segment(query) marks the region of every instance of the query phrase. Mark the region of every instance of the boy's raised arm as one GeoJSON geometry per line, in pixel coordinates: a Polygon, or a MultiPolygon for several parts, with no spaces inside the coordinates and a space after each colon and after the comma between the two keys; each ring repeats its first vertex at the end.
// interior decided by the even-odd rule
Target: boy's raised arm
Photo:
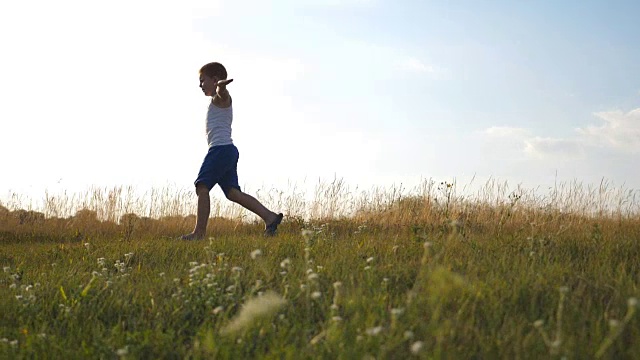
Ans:
{"type": "Polygon", "coordinates": [[[234,80],[232,79],[226,79],[224,80],[219,80],[216,84],[217,87],[216,90],[217,95],[224,101],[226,102],[230,97],[229,93],[226,88],[226,85],[232,82],[234,80]]]}

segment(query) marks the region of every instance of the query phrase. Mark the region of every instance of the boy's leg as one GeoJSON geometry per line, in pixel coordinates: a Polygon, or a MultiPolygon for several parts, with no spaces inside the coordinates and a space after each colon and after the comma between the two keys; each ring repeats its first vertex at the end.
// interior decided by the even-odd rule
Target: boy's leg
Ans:
{"type": "Polygon", "coordinates": [[[225,194],[228,199],[242,206],[251,211],[257,215],[262,218],[266,225],[268,226],[277,222],[282,219],[282,214],[277,214],[269,210],[256,199],[250,195],[249,195],[234,187],[226,189],[225,194]]]}
{"type": "Polygon", "coordinates": [[[198,198],[198,205],[196,223],[194,230],[192,233],[180,237],[184,240],[196,240],[204,238],[206,234],[206,230],[209,217],[210,213],[210,197],[209,193],[210,191],[207,186],[199,182],[196,186],[196,191],[198,198]]]}

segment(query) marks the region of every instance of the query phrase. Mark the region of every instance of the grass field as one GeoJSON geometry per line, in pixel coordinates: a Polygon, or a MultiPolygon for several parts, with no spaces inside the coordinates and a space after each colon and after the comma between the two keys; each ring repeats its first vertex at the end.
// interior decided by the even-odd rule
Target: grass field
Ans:
{"type": "Polygon", "coordinates": [[[640,317],[636,315],[640,293],[640,217],[634,192],[572,184],[559,186],[542,196],[520,189],[513,191],[489,182],[474,196],[459,196],[456,184],[426,182],[415,190],[380,189],[357,193],[336,182],[319,187],[313,200],[264,194],[270,204],[282,209],[289,215],[275,238],[262,238],[262,226],[234,207],[212,212],[208,240],[191,242],[172,240],[193,227],[193,216],[183,216],[195,202],[191,194],[156,192],[156,198],[165,198],[150,212],[148,203],[128,202],[124,189],[96,191],[80,198],[48,197],[41,212],[20,210],[13,203],[0,207],[0,358],[106,358],[154,359],[158,358],[415,359],[636,359],[640,357],[640,317]]]}

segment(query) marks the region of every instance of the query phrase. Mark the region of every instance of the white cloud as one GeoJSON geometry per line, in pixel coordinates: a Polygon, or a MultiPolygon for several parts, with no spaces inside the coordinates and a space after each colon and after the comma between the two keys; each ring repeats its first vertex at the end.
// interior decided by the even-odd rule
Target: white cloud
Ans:
{"type": "Polygon", "coordinates": [[[599,149],[605,150],[610,153],[631,154],[640,153],[640,108],[626,113],[618,110],[593,114],[604,122],[598,125],[591,125],[581,128],[576,128],[574,136],[564,138],[535,136],[527,129],[512,127],[496,126],[485,129],[482,133],[487,137],[504,139],[519,140],[524,146],[521,150],[528,156],[539,158],[559,157],[568,158],[584,157],[586,153],[599,149]]]}
{"type": "Polygon", "coordinates": [[[524,153],[530,156],[540,158],[561,156],[565,158],[570,158],[582,156],[584,153],[584,144],[580,141],[576,139],[568,139],[545,137],[539,137],[535,137],[523,140],[525,144],[524,153]]]}
{"type": "Polygon", "coordinates": [[[626,153],[630,153],[635,154],[640,152],[640,108],[626,113],[619,111],[602,112],[594,114],[605,122],[600,125],[590,125],[584,128],[578,128],[579,139],[587,146],[594,146],[610,148],[626,153]]]}
{"type": "Polygon", "coordinates": [[[422,73],[432,73],[436,72],[436,68],[432,65],[426,64],[420,60],[414,57],[409,57],[400,61],[399,65],[401,69],[408,71],[422,73]]]}
{"type": "Polygon", "coordinates": [[[486,129],[482,132],[486,135],[493,137],[510,138],[523,139],[527,137],[531,134],[530,130],[522,128],[503,126],[495,126],[486,129]]]}

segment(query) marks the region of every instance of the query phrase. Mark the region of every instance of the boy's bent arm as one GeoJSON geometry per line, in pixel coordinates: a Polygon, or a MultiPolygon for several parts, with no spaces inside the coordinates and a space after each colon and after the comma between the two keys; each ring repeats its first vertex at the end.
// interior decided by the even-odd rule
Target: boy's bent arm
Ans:
{"type": "Polygon", "coordinates": [[[233,81],[233,79],[229,79],[227,80],[221,80],[216,83],[217,87],[216,89],[216,93],[220,99],[224,102],[226,102],[230,100],[230,96],[228,91],[225,86],[233,81]]]}

